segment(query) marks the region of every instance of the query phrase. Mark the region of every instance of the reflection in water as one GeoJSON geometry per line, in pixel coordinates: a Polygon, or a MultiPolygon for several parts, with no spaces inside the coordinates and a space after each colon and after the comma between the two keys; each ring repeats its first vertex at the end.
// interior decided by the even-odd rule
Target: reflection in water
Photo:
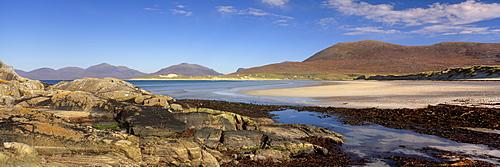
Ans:
{"type": "Polygon", "coordinates": [[[402,130],[386,128],[378,125],[362,126],[355,126],[339,123],[335,117],[325,118],[322,113],[307,112],[305,111],[300,112],[289,109],[290,110],[272,112],[272,114],[276,114],[275,121],[286,124],[293,123],[306,124],[326,128],[344,135],[349,140],[342,146],[345,152],[354,154],[360,158],[373,160],[373,165],[387,165],[381,157],[400,156],[410,156],[419,158],[439,161],[439,160],[418,149],[427,148],[432,148],[459,153],[465,155],[497,165],[500,165],[500,150],[483,145],[462,143],[458,143],[454,141],[440,138],[435,136],[416,133],[408,130],[402,130]]]}

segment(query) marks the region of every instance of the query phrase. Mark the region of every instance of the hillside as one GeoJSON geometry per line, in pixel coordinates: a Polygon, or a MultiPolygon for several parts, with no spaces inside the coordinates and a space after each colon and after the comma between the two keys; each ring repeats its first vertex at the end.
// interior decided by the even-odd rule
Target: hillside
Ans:
{"type": "Polygon", "coordinates": [[[186,76],[208,76],[206,75],[215,76],[224,75],[214,70],[197,64],[182,63],[178,65],[169,66],[171,67],[164,68],[150,75],[161,75],[176,74],[186,76]]]}
{"type": "Polygon", "coordinates": [[[234,73],[235,74],[250,74],[261,73],[284,74],[301,74],[306,75],[329,74],[405,74],[416,73],[424,71],[436,71],[450,67],[462,67],[478,65],[500,65],[500,43],[483,43],[461,42],[445,42],[432,45],[420,46],[406,46],[371,40],[364,41],[339,43],[323,50],[306,59],[302,62],[289,62],[273,64],[252,68],[234,73]]]}

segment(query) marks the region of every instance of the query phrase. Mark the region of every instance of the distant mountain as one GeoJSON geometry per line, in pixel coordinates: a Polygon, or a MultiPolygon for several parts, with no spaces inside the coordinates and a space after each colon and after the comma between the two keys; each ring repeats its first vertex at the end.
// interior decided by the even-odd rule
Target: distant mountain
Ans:
{"type": "Polygon", "coordinates": [[[107,77],[111,77],[121,79],[128,79],[148,75],[158,75],[177,74],[187,76],[202,76],[209,75],[213,76],[224,75],[214,70],[200,65],[194,64],[183,63],[178,65],[171,66],[163,69],[155,73],[151,74],[145,73],[123,66],[114,66],[106,63],[102,63],[94,66],[89,67],[85,69],[76,67],[67,67],[56,70],[49,68],[42,68],[27,72],[22,70],[15,70],[20,76],[36,80],[71,80],[85,77],[102,78],[107,77]]]}
{"type": "Polygon", "coordinates": [[[406,46],[371,40],[364,41],[339,43],[323,50],[306,59],[302,62],[286,62],[251,68],[235,73],[236,74],[270,73],[279,74],[303,74],[307,75],[318,74],[405,74],[416,73],[426,71],[437,71],[451,67],[464,67],[478,65],[500,65],[500,43],[484,43],[462,42],[445,42],[432,45],[420,46],[406,46]]]}
{"type": "Polygon", "coordinates": [[[236,72],[242,71],[248,69],[246,68],[238,68],[236,72]]]}
{"type": "Polygon", "coordinates": [[[19,75],[30,79],[39,80],[69,80],[87,77],[101,78],[106,77],[112,77],[120,79],[127,79],[140,76],[146,75],[148,74],[123,66],[115,66],[105,63],[103,63],[98,65],[92,66],[86,69],[75,67],[69,67],[63,68],[56,70],[49,68],[42,68],[27,72],[20,70],[15,70],[19,75]]]}
{"type": "Polygon", "coordinates": [[[150,75],[161,75],[176,74],[186,76],[208,76],[206,75],[215,76],[224,75],[214,70],[197,64],[182,63],[178,65],[169,66],[171,67],[164,68],[150,75]]]}

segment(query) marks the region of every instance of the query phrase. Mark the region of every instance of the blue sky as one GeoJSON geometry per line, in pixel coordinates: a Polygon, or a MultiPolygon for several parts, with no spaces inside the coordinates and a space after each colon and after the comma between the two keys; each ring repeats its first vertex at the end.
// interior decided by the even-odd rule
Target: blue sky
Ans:
{"type": "Polygon", "coordinates": [[[19,69],[28,71],[43,67],[48,67],[56,69],[69,66],[86,68],[104,62],[114,65],[126,66],[145,72],[151,73],[165,67],[185,62],[198,64],[209,67],[226,74],[233,72],[240,67],[246,68],[287,61],[302,61],[317,52],[339,42],[349,42],[370,39],[405,45],[429,45],[446,41],[462,41],[496,43],[500,43],[500,2],[496,0],[458,0],[434,1],[429,0],[409,1],[381,0],[175,0],[16,0],[1,0],[0,5],[0,60],[19,69]]]}

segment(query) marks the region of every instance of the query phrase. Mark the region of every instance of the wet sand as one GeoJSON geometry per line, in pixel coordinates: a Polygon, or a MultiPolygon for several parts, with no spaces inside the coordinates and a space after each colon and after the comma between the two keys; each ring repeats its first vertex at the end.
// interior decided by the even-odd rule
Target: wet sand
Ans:
{"type": "Polygon", "coordinates": [[[418,108],[425,107],[429,105],[446,104],[485,107],[500,107],[500,82],[468,81],[326,81],[327,84],[322,84],[292,88],[272,89],[245,91],[238,93],[255,96],[294,97],[302,97],[314,99],[302,103],[313,105],[337,107],[362,108],[368,108],[372,107],[381,108],[418,108]]]}

